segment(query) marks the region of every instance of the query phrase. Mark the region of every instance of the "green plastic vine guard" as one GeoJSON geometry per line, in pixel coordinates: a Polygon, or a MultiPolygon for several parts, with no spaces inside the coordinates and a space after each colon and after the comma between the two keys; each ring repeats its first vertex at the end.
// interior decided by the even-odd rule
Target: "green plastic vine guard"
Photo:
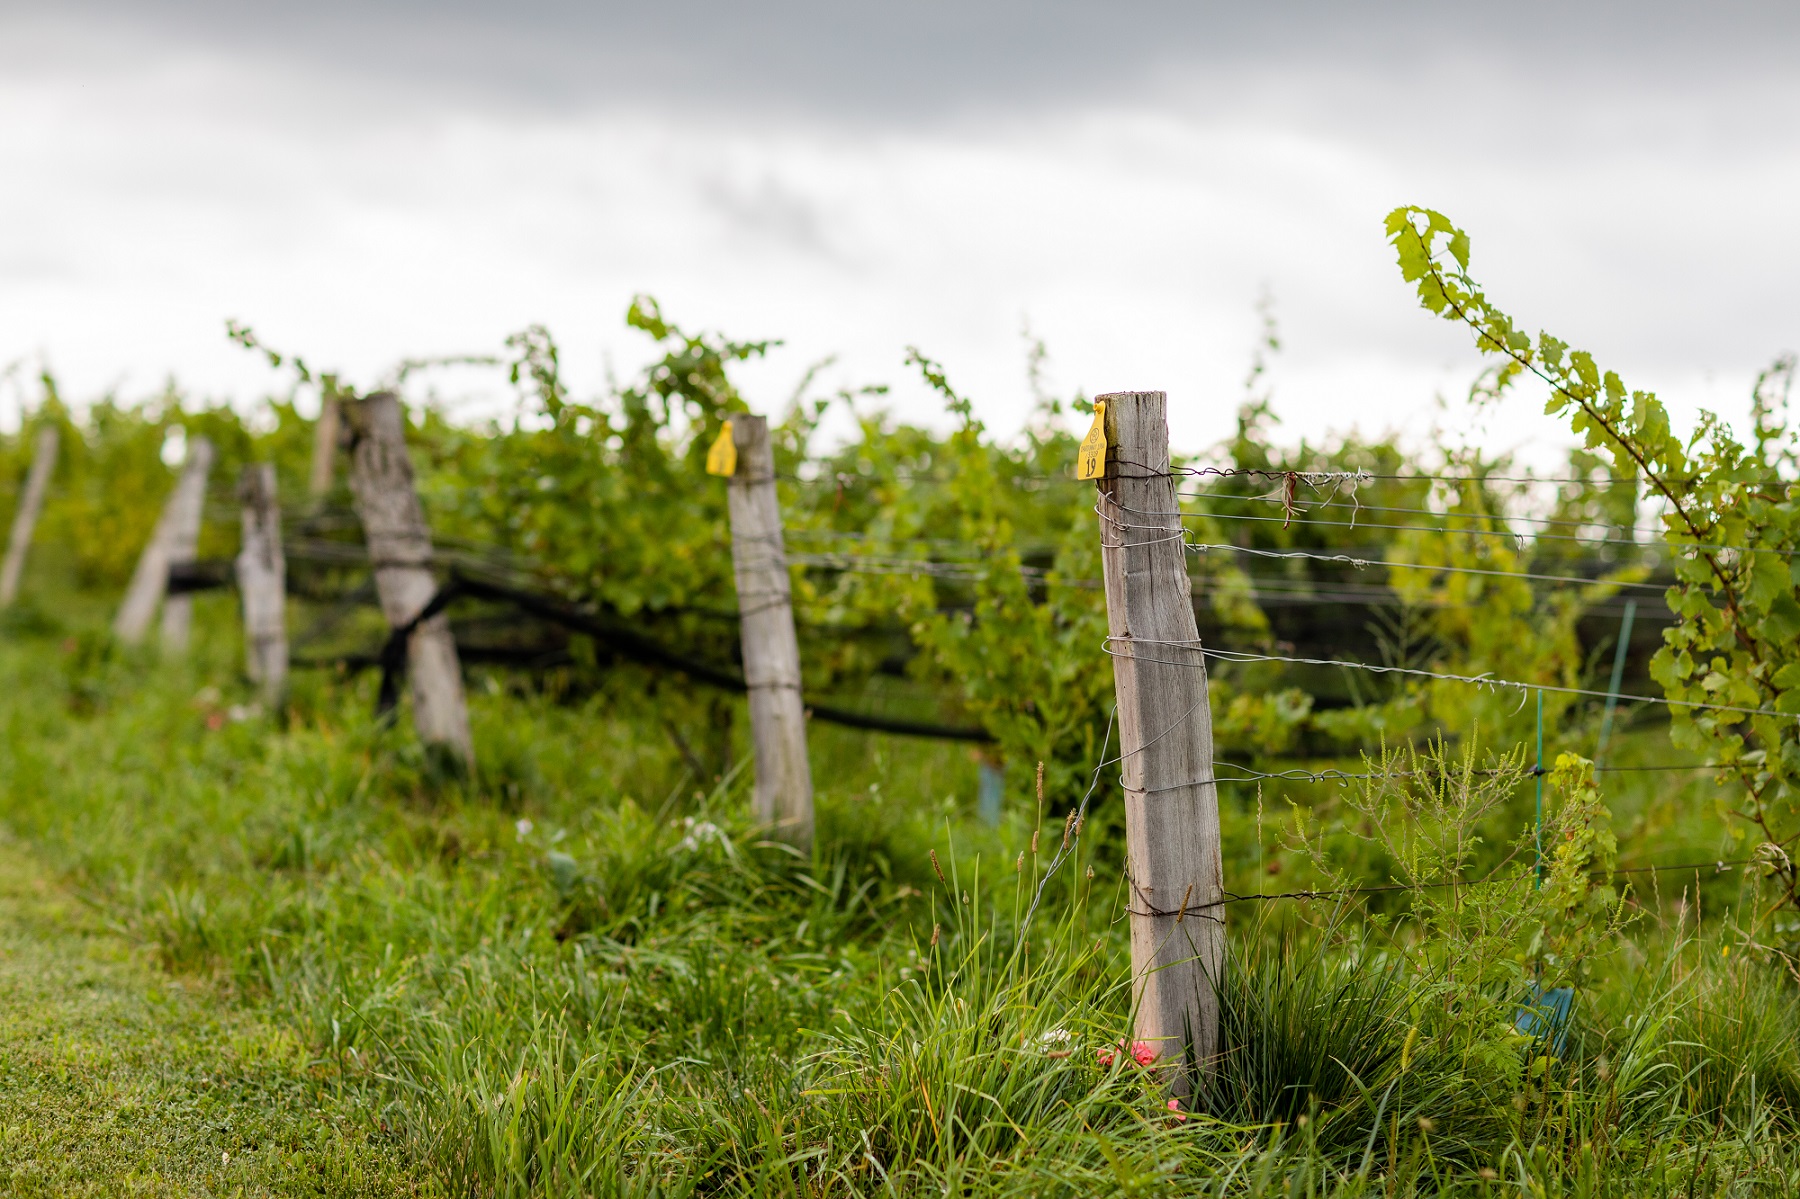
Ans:
{"type": "Polygon", "coordinates": [[[1618,696],[1621,686],[1637,605],[1636,599],[1628,599],[1624,609],[1607,698],[1594,761],[1596,772],[1602,767],[1606,747],[1611,733],[1618,696]]]}
{"type": "Polygon", "coordinates": [[[1536,713],[1536,761],[1534,773],[1536,788],[1536,797],[1534,831],[1535,859],[1535,887],[1541,890],[1542,878],[1542,831],[1544,766],[1543,761],[1543,692],[1540,688],[1537,692],[1536,713]]]}

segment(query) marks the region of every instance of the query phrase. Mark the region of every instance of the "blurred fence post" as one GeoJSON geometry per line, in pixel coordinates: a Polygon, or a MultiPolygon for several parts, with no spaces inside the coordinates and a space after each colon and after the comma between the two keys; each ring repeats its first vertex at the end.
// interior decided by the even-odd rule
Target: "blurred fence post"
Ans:
{"type": "Polygon", "coordinates": [[[323,500],[330,492],[333,480],[335,459],[341,429],[340,402],[328,389],[322,398],[320,415],[315,426],[309,480],[309,494],[315,502],[323,500]]]}
{"type": "Polygon", "coordinates": [[[265,705],[273,712],[283,704],[288,671],[288,649],[285,628],[285,570],[275,467],[268,463],[244,466],[237,491],[242,506],[241,547],[235,565],[243,612],[247,676],[258,685],[265,705]]]}
{"type": "Polygon", "coordinates": [[[137,564],[114,623],[115,635],[128,644],[141,643],[161,602],[164,606],[163,640],[168,647],[184,649],[191,615],[191,597],[167,596],[170,565],[193,561],[204,504],[206,482],[213,458],[213,447],[205,437],[194,437],[188,443],[187,460],[137,564]]]}
{"type": "Polygon", "coordinates": [[[59,438],[57,428],[52,424],[40,429],[35,440],[32,461],[12,524],[4,562],[0,566],[0,609],[9,606],[17,597],[26,557],[51,479],[58,450],[59,438]]]}
{"type": "Polygon", "coordinates": [[[1177,1063],[1170,1079],[1174,1093],[1185,1100],[1200,1089],[1217,1047],[1219,1014],[1214,986],[1222,966],[1225,939],[1220,835],[1206,671],[1193,610],[1183,527],[1170,461],[1164,392],[1130,392],[1101,396],[1107,449],[1104,473],[1097,481],[1101,551],[1116,696],[1127,832],[1127,863],[1136,1039],[1147,1042],[1162,1060],[1177,1063]]]}
{"type": "Polygon", "coordinates": [[[797,642],[791,607],[790,586],[767,420],[759,415],[732,414],[731,432],[736,448],[736,468],[729,481],[728,494],[733,560],[741,623],[741,639],[755,757],[754,812],[776,837],[802,847],[810,847],[813,835],[813,798],[797,642]]]}
{"type": "Polygon", "coordinates": [[[423,620],[418,619],[439,589],[432,572],[432,546],[405,443],[404,416],[396,394],[382,390],[362,399],[339,401],[339,412],[351,432],[350,485],[365,539],[383,613],[391,629],[413,628],[407,642],[407,666],[417,731],[424,744],[450,753],[464,770],[474,767],[474,754],[459,660],[447,616],[440,612],[423,620]]]}
{"type": "MultiPolygon", "coordinates": [[[[203,519],[206,484],[214,456],[211,442],[202,436],[189,441],[188,458],[171,504],[167,568],[192,564],[197,558],[199,536],[203,519]]],[[[193,599],[189,593],[170,594],[165,576],[161,632],[161,643],[166,650],[185,652],[190,639],[193,599]]]]}

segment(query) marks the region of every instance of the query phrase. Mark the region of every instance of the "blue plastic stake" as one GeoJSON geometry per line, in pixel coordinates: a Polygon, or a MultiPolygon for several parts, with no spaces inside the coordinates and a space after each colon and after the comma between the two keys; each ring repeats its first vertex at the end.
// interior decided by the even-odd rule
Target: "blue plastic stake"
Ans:
{"type": "Polygon", "coordinates": [[[1001,822],[1005,775],[1003,765],[980,757],[978,761],[978,814],[982,822],[991,827],[997,827],[1001,822]]]}
{"type": "Polygon", "coordinates": [[[1542,878],[1542,826],[1543,804],[1543,692],[1540,688],[1537,692],[1536,717],[1536,809],[1534,838],[1536,853],[1536,888],[1541,890],[1542,878]]]}

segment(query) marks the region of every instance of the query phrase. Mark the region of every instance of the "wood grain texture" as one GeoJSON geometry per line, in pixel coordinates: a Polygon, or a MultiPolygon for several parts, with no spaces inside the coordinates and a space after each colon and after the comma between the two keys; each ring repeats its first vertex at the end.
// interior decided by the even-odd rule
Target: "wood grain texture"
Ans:
{"type": "MultiPolygon", "coordinates": [[[[416,493],[413,471],[405,443],[404,417],[398,398],[392,392],[378,392],[361,399],[340,401],[340,412],[350,432],[350,486],[367,545],[381,608],[391,629],[403,628],[423,611],[437,591],[429,529],[416,493]]],[[[422,742],[451,752],[466,767],[474,767],[474,755],[459,660],[447,617],[441,613],[417,624],[408,642],[408,669],[415,724],[422,742]]]]}
{"type": "Polygon", "coordinates": [[[740,611],[742,648],[755,754],[754,809],[759,820],[771,828],[775,836],[799,846],[810,846],[813,835],[813,798],[797,642],[791,607],[790,585],[767,421],[762,417],[734,413],[732,419],[737,468],[728,485],[733,560],[740,611]]]}
{"type": "Polygon", "coordinates": [[[0,564],[0,609],[9,606],[17,598],[26,558],[53,473],[59,445],[59,434],[55,425],[45,425],[35,437],[32,460],[11,527],[5,558],[0,564]]]}
{"type": "Polygon", "coordinates": [[[240,475],[238,494],[241,505],[241,548],[235,564],[243,612],[247,676],[258,685],[265,705],[274,711],[284,702],[289,662],[285,623],[285,570],[275,467],[268,463],[247,465],[240,475]]]}
{"type": "Polygon", "coordinates": [[[1175,1094],[1186,1099],[1217,1049],[1218,1009],[1213,985],[1222,964],[1224,945],[1220,836],[1207,679],[1194,615],[1175,480],[1170,477],[1165,395],[1159,391],[1106,395],[1107,470],[1097,484],[1104,579],[1118,710],[1127,830],[1127,864],[1137,1039],[1149,1042],[1163,1059],[1179,1062],[1170,1077],[1175,1094]]]}
{"type": "Polygon", "coordinates": [[[184,647],[192,602],[186,597],[172,597],[165,603],[170,564],[178,560],[192,561],[197,543],[200,518],[203,513],[206,480],[213,460],[213,447],[203,436],[190,440],[183,470],[138,561],[114,623],[115,635],[128,644],[141,643],[161,603],[166,609],[178,599],[182,601],[173,620],[175,640],[170,642],[171,620],[165,613],[164,642],[178,648],[184,647]],[[176,558],[181,546],[188,546],[185,558],[176,558]],[[193,532],[190,538],[179,532],[191,525],[193,532]]]}

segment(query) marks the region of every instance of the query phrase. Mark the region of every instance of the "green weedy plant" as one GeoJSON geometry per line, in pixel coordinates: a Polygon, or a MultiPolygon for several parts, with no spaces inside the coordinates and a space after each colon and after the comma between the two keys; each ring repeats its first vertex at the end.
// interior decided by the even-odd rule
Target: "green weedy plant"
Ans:
{"type": "MultiPolygon", "coordinates": [[[[1383,1014],[1388,1027],[1370,1026],[1387,1055],[1368,1059],[1386,1070],[1375,1077],[1396,1087],[1388,1109],[1401,1122],[1425,1119],[1439,1127],[1436,1152],[1464,1163],[1490,1163],[1509,1142],[1525,1136],[1512,1117],[1512,1101],[1529,1078],[1550,1068],[1545,1039],[1519,1035],[1515,1025],[1533,983],[1546,988],[1592,981],[1594,966],[1618,945],[1628,914],[1609,884],[1614,840],[1585,759],[1563,754],[1551,776],[1553,800],[1540,835],[1545,848],[1541,871],[1535,856],[1540,830],[1511,824],[1512,799],[1529,773],[1518,750],[1480,767],[1475,743],[1455,754],[1441,742],[1426,748],[1369,759],[1369,778],[1345,799],[1345,832],[1331,836],[1297,811],[1297,833],[1323,873],[1334,869],[1330,842],[1363,839],[1375,849],[1375,861],[1393,877],[1404,905],[1371,916],[1371,930],[1386,940],[1399,1015],[1383,1014]]],[[[1359,961],[1371,951],[1365,942],[1349,960],[1359,961]]]]}
{"type": "Polygon", "coordinates": [[[1020,447],[1010,452],[985,442],[970,400],[954,391],[941,367],[912,349],[908,355],[960,424],[946,440],[940,457],[947,477],[936,503],[955,517],[954,529],[985,565],[969,583],[970,607],[945,605],[947,588],[937,587],[928,604],[918,595],[907,609],[914,639],[928,655],[921,670],[958,688],[961,701],[996,736],[1002,754],[1016,762],[1046,762],[1048,791],[1065,798],[1079,788],[1081,765],[1096,754],[1112,685],[1109,671],[1095,668],[1095,651],[1107,631],[1103,593],[1091,585],[1101,572],[1089,488],[1069,485],[1078,439],[1051,422],[1061,406],[1049,399],[1020,447]],[[1031,518],[1051,541],[1050,560],[1035,584],[1028,580],[1014,520],[1031,518]],[[1021,482],[1044,486],[1029,507],[1012,498],[1021,482]]]}
{"type": "MultiPolygon", "coordinates": [[[[1405,974],[1403,956],[1386,953],[1365,938],[1342,935],[1345,912],[1339,909],[1315,937],[1259,932],[1240,940],[1227,959],[1221,994],[1221,1054],[1206,1079],[1205,1109],[1213,1115],[1250,1125],[1294,1125],[1303,1118],[1311,1125],[1313,1142],[1343,1149],[1361,1146],[1376,1112],[1366,1101],[1381,1094],[1412,1067],[1415,1034],[1406,1017],[1419,1000],[1405,974]]],[[[1408,1094],[1402,1104],[1417,1102],[1408,1094]]]]}
{"type": "Polygon", "coordinates": [[[1588,449],[1608,454],[1617,476],[1641,479],[1649,498],[1663,506],[1664,542],[1677,578],[1666,599],[1677,619],[1651,663],[1652,674],[1674,705],[1674,742],[1727,764],[1740,786],[1738,802],[1720,806],[1753,827],[1761,838],[1757,851],[1787,906],[1800,906],[1800,869],[1786,849],[1800,832],[1800,556],[1800,479],[1795,478],[1795,435],[1786,422],[1784,380],[1793,368],[1780,364],[1758,384],[1752,443],[1744,445],[1715,414],[1706,413],[1685,441],[1673,430],[1667,410],[1652,392],[1628,389],[1620,376],[1546,331],[1533,338],[1486,296],[1469,272],[1470,238],[1440,212],[1407,206],[1389,214],[1386,227],[1403,275],[1428,311],[1471,328],[1478,350],[1500,360],[1489,388],[1497,396],[1528,373],[1550,389],[1546,412],[1565,417],[1588,449]]]}
{"type": "MultiPolygon", "coordinates": [[[[1384,575],[1398,602],[1371,612],[1376,644],[1369,654],[1379,664],[1468,675],[1485,673],[1557,686],[1583,686],[1589,675],[1577,625],[1622,582],[1641,579],[1644,566],[1631,551],[1604,565],[1593,585],[1565,590],[1506,573],[1568,574],[1591,567],[1574,542],[1519,537],[1506,518],[1526,492],[1507,458],[1489,458],[1476,447],[1442,447],[1440,464],[1411,459],[1390,442],[1350,439],[1331,445],[1272,446],[1273,413],[1266,392],[1254,391],[1239,413],[1237,436],[1203,461],[1225,473],[1185,499],[1195,543],[1242,546],[1258,580],[1273,576],[1276,586],[1330,592],[1336,583],[1365,584],[1384,575]],[[1312,552],[1327,561],[1256,558],[1255,551],[1312,552]],[[1390,569],[1356,564],[1371,557],[1411,565],[1390,569]],[[1412,472],[1455,475],[1457,482],[1419,476],[1412,472]]],[[[1215,671],[1214,721],[1219,743],[1235,754],[1274,759],[1302,748],[1356,752],[1375,742],[1479,725],[1498,741],[1527,736],[1531,719],[1510,696],[1455,683],[1396,676],[1378,678],[1275,664],[1221,665],[1215,671]]],[[[1242,571],[1220,572],[1232,562],[1229,550],[1196,554],[1196,594],[1212,598],[1213,618],[1232,645],[1273,649],[1292,617],[1256,609],[1242,571]]],[[[1570,486],[1559,496],[1556,518],[1604,523],[1618,505],[1619,486],[1570,486]]],[[[1574,725],[1577,700],[1552,693],[1545,712],[1551,729],[1574,725]]],[[[1594,474],[1593,463],[1576,463],[1575,472],[1594,474]]]]}

